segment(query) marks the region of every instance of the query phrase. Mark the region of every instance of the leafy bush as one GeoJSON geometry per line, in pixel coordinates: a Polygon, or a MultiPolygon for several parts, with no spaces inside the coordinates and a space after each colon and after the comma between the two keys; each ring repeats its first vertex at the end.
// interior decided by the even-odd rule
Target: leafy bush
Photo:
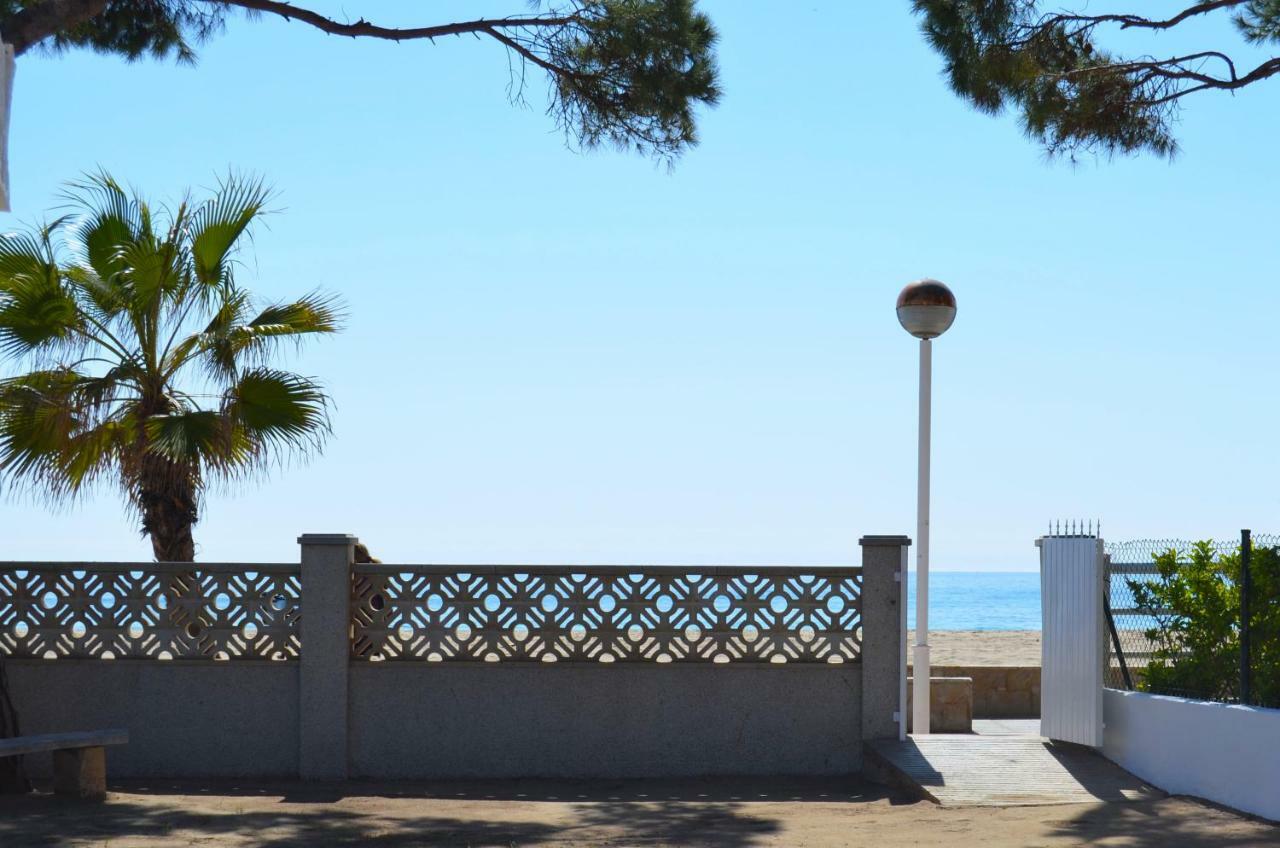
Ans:
{"type": "MultiPolygon", "coordinates": [[[[1160,579],[1127,581],[1135,600],[1135,606],[1156,618],[1157,624],[1145,632],[1154,653],[1142,676],[1141,687],[1147,691],[1223,701],[1240,700],[1240,550],[1215,555],[1211,541],[1196,542],[1187,556],[1172,549],[1154,557],[1160,579]]],[[[1252,704],[1280,707],[1280,548],[1254,548],[1251,559],[1251,636],[1252,704]]]]}

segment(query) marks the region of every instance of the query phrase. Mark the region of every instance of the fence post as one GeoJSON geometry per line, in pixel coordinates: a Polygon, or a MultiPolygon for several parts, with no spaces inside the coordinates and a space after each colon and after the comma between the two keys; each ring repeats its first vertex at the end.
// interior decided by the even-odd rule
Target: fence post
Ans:
{"type": "Polygon", "coordinates": [[[1251,700],[1251,646],[1250,621],[1251,613],[1250,604],[1252,587],[1251,574],[1251,556],[1252,550],[1251,533],[1250,529],[1242,529],[1241,534],[1241,542],[1240,565],[1241,569],[1240,584],[1240,703],[1248,705],[1251,700]]]}
{"type": "Polygon", "coordinates": [[[907,549],[912,541],[906,536],[864,536],[859,541],[862,552],[861,620],[862,631],[861,654],[862,676],[862,736],[863,740],[883,738],[905,738],[906,716],[906,635],[907,549]]]}
{"type": "Polygon", "coordinates": [[[357,537],[346,534],[305,534],[297,538],[301,548],[301,595],[299,701],[299,774],[302,779],[342,780],[347,777],[348,753],[348,674],[350,651],[350,619],[351,569],[357,537]]]}

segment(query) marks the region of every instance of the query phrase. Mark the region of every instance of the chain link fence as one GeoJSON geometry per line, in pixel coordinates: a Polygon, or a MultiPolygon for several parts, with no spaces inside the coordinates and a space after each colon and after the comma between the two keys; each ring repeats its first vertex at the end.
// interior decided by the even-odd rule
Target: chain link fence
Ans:
{"type": "MultiPolygon", "coordinates": [[[[1217,540],[1207,543],[1213,564],[1214,588],[1197,590],[1210,596],[1201,613],[1216,620],[1221,636],[1216,650],[1205,650],[1204,644],[1188,645],[1184,634],[1189,629],[1188,604],[1179,603],[1180,610],[1167,607],[1170,598],[1184,598],[1185,587],[1172,586],[1157,564],[1157,558],[1168,560],[1170,553],[1179,566],[1191,562],[1198,544],[1186,540],[1158,539],[1106,544],[1106,585],[1107,651],[1106,686],[1119,689],[1134,689],[1194,699],[1241,702],[1241,687],[1246,689],[1244,701],[1259,703],[1249,697],[1241,644],[1241,601],[1257,610],[1260,606],[1280,601],[1253,590],[1232,593],[1239,570],[1240,540],[1217,540]],[[1225,683],[1204,682],[1190,687],[1170,684],[1167,674],[1147,674],[1152,663],[1163,666],[1213,663],[1234,662],[1241,673],[1225,683]],[[1238,598],[1235,604],[1212,602],[1230,596],[1238,598]]],[[[1280,534],[1260,534],[1251,536],[1251,551],[1280,547],[1280,534]]],[[[1182,678],[1205,681],[1213,675],[1191,674],[1182,678]]],[[[1252,665],[1256,670],[1259,658],[1255,656],[1252,665]]]]}

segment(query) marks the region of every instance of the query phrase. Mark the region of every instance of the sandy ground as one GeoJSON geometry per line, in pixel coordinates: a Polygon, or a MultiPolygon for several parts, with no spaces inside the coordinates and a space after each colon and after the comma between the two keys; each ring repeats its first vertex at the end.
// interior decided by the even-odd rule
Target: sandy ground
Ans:
{"type": "MultiPolygon", "coordinates": [[[[932,665],[975,666],[1039,666],[1041,662],[1041,635],[1039,631],[931,631],[929,640],[932,665]]],[[[914,631],[909,631],[908,645],[914,644],[914,631]]]]}
{"type": "Polygon", "coordinates": [[[933,846],[1007,848],[1101,845],[1131,848],[1280,846],[1280,828],[1189,800],[1172,798],[1144,802],[1040,807],[944,809],[928,802],[914,802],[848,779],[823,781],[721,781],[594,783],[507,782],[486,784],[396,785],[345,784],[323,789],[286,784],[271,786],[121,784],[102,804],[71,803],[48,795],[0,798],[0,845],[10,848],[53,846],[108,848],[190,846],[204,848],[321,846],[671,846],[825,848],[836,846],[933,846]]]}

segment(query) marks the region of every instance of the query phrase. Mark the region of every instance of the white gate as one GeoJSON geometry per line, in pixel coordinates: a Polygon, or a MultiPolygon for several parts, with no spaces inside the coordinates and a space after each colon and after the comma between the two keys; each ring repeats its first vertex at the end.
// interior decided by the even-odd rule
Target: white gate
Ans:
{"type": "Polygon", "coordinates": [[[1042,625],[1041,734],[1047,738],[1098,747],[1103,744],[1103,678],[1105,651],[1103,604],[1104,574],[1102,540],[1094,534],[1048,535],[1040,540],[1042,625]]]}

